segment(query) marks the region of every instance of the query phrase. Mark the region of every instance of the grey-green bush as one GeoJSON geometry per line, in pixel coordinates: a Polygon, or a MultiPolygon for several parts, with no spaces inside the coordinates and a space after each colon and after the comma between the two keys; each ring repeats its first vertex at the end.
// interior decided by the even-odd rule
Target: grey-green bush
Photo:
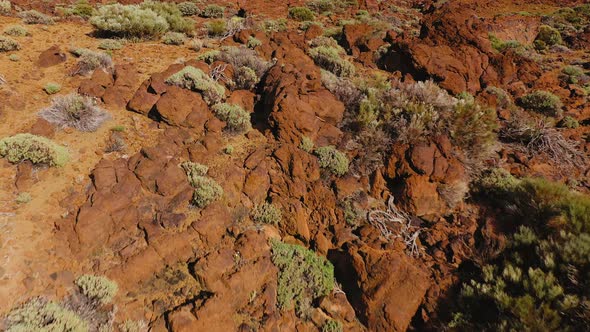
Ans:
{"type": "Polygon", "coordinates": [[[26,133],[21,134],[17,134],[13,136],[0,139],[0,156],[13,163],[18,163],[25,160],[29,160],[34,164],[46,164],[50,166],[63,166],[69,159],[69,154],[66,148],[55,143],[49,139],[44,137],[26,133]]]}
{"type": "Polygon", "coordinates": [[[347,173],[349,168],[349,161],[346,155],[338,150],[333,146],[326,146],[315,149],[314,154],[318,157],[319,161],[320,167],[324,168],[328,170],[334,174],[339,176],[343,175],[347,173]]]}
{"type": "Polygon", "coordinates": [[[75,283],[79,288],[82,294],[94,301],[97,301],[102,304],[107,304],[111,302],[118,291],[118,287],[117,283],[103,276],[87,275],[83,275],[75,280],[75,283]]]}
{"type": "Polygon", "coordinates": [[[139,38],[153,39],[158,37],[170,29],[170,26],[164,17],[159,15],[151,9],[143,9],[135,5],[110,4],[100,7],[96,15],[90,18],[90,22],[98,32],[108,35],[128,38],[132,37],[139,38]]]}
{"type": "Polygon", "coordinates": [[[225,88],[216,82],[201,70],[191,66],[187,66],[180,71],[170,76],[166,81],[167,84],[175,85],[183,88],[201,92],[205,101],[210,105],[217,103],[222,99],[225,93],[225,88]]]}
{"type": "Polygon", "coordinates": [[[20,44],[16,41],[10,38],[2,36],[0,36],[0,52],[8,52],[18,50],[21,48],[20,44]]]}
{"type": "Polygon", "coordinates": [[[550,92],[541,90],[537,90],[524,96],[520,100],[520,104],[524,109],[533,111],[544,115],[558,117],[562,115],[562,109],[563,105],[559,97],[555,95],[550,92]]]}
{"type": "Polygon", "coordinates": [[[229,130],[233,132],[245,132],[251,129],[250,114],[244,110],[238,105],[224,103],[213,105],[212,109],[215,114],[220,120],[225,121],[229,130]]]}

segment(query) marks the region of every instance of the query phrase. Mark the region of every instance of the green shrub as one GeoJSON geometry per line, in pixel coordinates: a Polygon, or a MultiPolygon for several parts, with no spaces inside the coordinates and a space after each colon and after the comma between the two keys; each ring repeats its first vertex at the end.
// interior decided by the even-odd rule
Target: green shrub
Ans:
{"type": "Polygon", "coordinates": [[[279,308],[283,310],[288,310],[294,306],[297,314],[300,316],[306,316],[312,304],[312,301],[322,296],[329,294],[334,289],[334,272],[332,264],[323,257],[316,255],[316,253],[301,246],[283,243],[278,241],[272,241],[271,255],[272,261],[279,270],[277,293],[277,303],[279,308]]]}
{"type": "Polygon", "coordinates": [[[306,136],[302,136],[301,138],[301,142],[299,146],[302,150],[309,153],[313,152],[314,147],[314,143],[312,139],[310,137],[306,136]]]}
{"type": "Polygon", "coordinates": [[[283,18],[279,18],[281,19],[271,20],[267,20],[263,21],[260,25],[261,30],[265,31],[268,34],[275,32],[279,32],[286,31],[287,29],[287,20],[283,18]]]}
{"type": "Polygon", "coordinates": [[[339,321],[331,319],[327,321],[326,322],[322,327],[322,331],[320,332],[343,332],[343,324],[339,321]]]}
{"type": "Polygon", "coordinates": [[[20,61],[20,57],[16,54],[12,54],[8,56],[9,60],[15,62],[16,62],[20,61]]]}
{"type": "Polygon", "coordinates": [[[114,69],[114,65],[112,59],[110,55],[104,52],[97,52],[87,49],[79,49],[75,50],[79,55],[78,61],[71,73],[72,76],[77,75],[86,75],[92,72],[97,69],[101,69],[110,72],[114,69]]]}
{"type": "Polygon", "coordinates": [[[117,283],[107,278],[102,276],[87,275],[83,275],[75,280],[75,283],[79,288],[82,294],[94,301],[97,301],[102,304],[107,304],[111,302],[118,291],[118,287],[117,283]]]}
{"type": "Polygon", "coordinates": [[[162,38],[163,43],[169,45],[183,45],[186,39],[186,35],[182,33],[176,32],[167,32],[162,38]]]}
{"type": "Polygon", "coordinates": [[[237,89],[244,89],[249,90],[255,87],[259,80],[259,79],[254,70],[246,66],[242,66],[237,69],[234,73],[234,79],[237,89]]]}
{"type": "Polygon", "coordinates": [[[578,121],[574,118],[570,116],[566,116],[559,122],[559,126],[563,128],[567,128],[572,129],[578,128],[580,125],[578,121]]]}
{"type": "Polygon", "coordinates": [[[192,39],[188,44],[189,49],[198,52],[202,49],[203,45],[203,41],[200,39],[192,39]]]}
{"type": "Polygon", "coordinates": [[[252,49],[253,49],[257,47],[262,45],[262,42],[258,39],[252,36],[251,35],[248,39],[246,46],[252,49]]]}
{"type": "Polygon", "coordinates": [[[224,15],[225,8],[217,5],[211,4],[212,5],[207,5],[204,9],[201,14],[201,16],[208,18],[222,18],[224,15]]]}
{"type": "Polygon", "coordinates": [[[496,193],[492,197],[484,196],[488,202],[490,197],[499,210],[497,214],[503,216],[514,230],[507,237],[507,245],[498,255],[479,268],[470,280],[465,280],[450,326],[461,330],[552,331],[576,331],[585,329],[587,322],[578,315],[585,307],[590,295],[586,281],[590,259],[590,196],[570,191],[565,185],[550,182],[543,179],[515,179],[497,171],[494,180],[486,181],[486,191],[496,193]]]}
{"type": "Polygon", "coordinates": [[[212,109],[216,116],[221,120],[226,122],[227,127],[230,131],[237,132],[245,132],[251,129],[250,115],[251,114],[244,110],[238,105],[224,103],[213,105],[212,109]]]}
{"type": "Polygon", "coordinates": [[[46,93],[51,95],[57,93],[61,90],[61,85],[60,85],[57,83],[50,82],[45,85],[44,89],[46,92],[46,93]]]}
{"type": "Polygon", "coordinates": [[[125,127],[122,125],[117,125],[110,128],[110,130],[114,132],[123,132],[125,131],[125,127]]]}
{"type": "Polygon", "coordinates": [[[547,25],[542,25],[540,28],[539,32],[535,40],[543,43],[543,45],[550,46],[552,46],[558,44],[562,44],[562,39],[561,35],[559,31],[547,25]]]}
{"type": "Polygon", "coordinates": [[[40,111],[38,115],[47,121],[61,128],[69,127],[74,128],[80,131],[92,132],[97,130],[103,123],[111,118],[107,112],[97,106],[92,98],[80,95],[76,93],[55,97],[52,101],[52,105],[40,111]]]}
{"type": "Polygon", "coordinates": [[[17,204],[24,204],[29,203],[32,199],[31,194],[27,192],[23,192],[18,194],[15,200],[17,204]]]}
{"type": "Polygon", "coordinates": [[[2,15],[8,14],[10,13],[12,6],[10,1],[8,0],[0,0],[0,14],[4,14],[2,15]]]}
{"type": "Polygon", "coordinates": [[[190,2],[186,1],[188,2],[184,2],[177,4],[178,8],[184,17],[185,16],[189,16],[200,15],[201,11],[198,7],[194,2],[190,2]]]}
{"type": "Polygon", "coordinates": [[[585,75],[583,68],[582,68],[578,66],[574,66],[568,65],[563,68],[561,73],[561,77],[566,83],[571,84],[577,84],[580,78],[585,75]]]}
{"type": "Polygon", "coordinates": [[[521,105],[524,109],[532,111],[548,116],[559,117],[562,113],[562,109],[563,105],[559,97],[547,91],[537,90],[533,92],[522,97],[520,101],[521,105]]]}
{"type": "Polygon", "coordinates": [[[27,11],[19,12],[18,16],[23,19],[23,23],[28,24],[39,24],[50,25],[55,23],[54,19],[51,17],[39,12],[35,10],[31,10],[27,11]]]}
{"type": "Polygon", "coordinates": [[[334,174],[339,176],[343,175],[347,173],[349,168],[349,161],[346,155],[338,150],[333,146],[326,146],[315,149],[314,154],[318,157],[319,161],[320,167],[327,169],[334,174]]]}
{"type": "Polygon", "coordinates": [[[208,177],[200,176],[194,178],[194,185],[195,189],[193,195],[192,201],[194,205],[200,208],[203,208],[215,201],[220,199],[223,195],[223,189],[216,181],[208,177]]]}
{"type": "Polygon", "coordinates": [[[474,102],[473,96],[470,101],[462,101],[456,104],[453,111],[446,120],[449,133],[452,140],[472,157],[480,154],[485,157],[488,151],[490,151],[497,141],[496,131],[498,127],[495,109],[482,107],[474,102]]]}
{"type": "Polygon", "coordinates": [[[18,50],[21,48],[19,43],[12,39],[7,37],[1,36],[0,37],[0,52],[6,52],[18,50]]]}
{"type": "Polygon", "coordinates": [[[270,203],[266,202],[261,205],[257,206],[254,210],[252,215],[254,222],[276,225],[278,225],[282,218],[282,213],[279,207],[270,203]]]}
{"type": "Polygon", "coordinates": [[[226,33],[227,29],[227,24],[225,20],[215,20],[205,23],[209,36],[217,37],[222,36],[226,33]]]}
{"type": "Polygon", "coordinates": [[[61,13],[65,16],[78,16],[86,19],[90,17],[95,14],[95,10],[93,6],[86,0],[78,0],[72,5],[66,8],[61,8],[61,13]]]}
{"type": "Polygon", "coordinates": [[[498,38],[494,35],[490,33],[489,37],[492,47],[499,52],[503,52],[507,50],[508,49],[516,49],[523,48],[522,44],[520,44],[520,42],[514,40],[504,41],[498,38]]]}
{"type": "Polygon", "coordinates": [[[120,40],[112,39],[104,39],[98,46],[98,48],[104,50],[118,50],[123,48],[123,44],[120,40]]]}
{"type": "Polygon", "coordinates": [[[34,135],[25,133],[26,134],[17,134],[13,136],[4,138],[0,140],[0,156],[6,158],[13,163],[17,163],[25,160],[29,160],[34,164],[46,164],[50,166],[63,166],[69,159],[69,154],[67,149],[44,137],[34,135]]]}
{"type": "Polygon", "coordinates": [[[313,13],[309,8],[303,7],[292,7],[290,8],[289,9],[289,17],[290,17],[298,21],[312,21],[315,19],[315,15],[313,13]]]}
{"type": "Polygon", "coordinates": [[[90,18],[90,22],[98,32],[109,35],[128,38],[157,38],[171,28],[166,19],[150,9],[143,9],[133,5],[110,4],[100,7],[96,15],[90,18]]]}
{"type": "Polygon", "coordinates": [[[201,92],[205,101],[210,105],[217,103],[222,99],[225,93],[225,88],[216,82],[201,70],[191,66],[187,66],[180,71],[170,76],[166,81],[167,84],[175,85],[187,89],[201,92]]]}
{"type": "Polygon", "coordinates": [[[235,149],[233,146],[234,145],[227,145],[223,150],[224,153],[228,155],[234,154],[233,153],[235,149]]]}
{"type": "Polygon", "coordinates": [[[180,32],[187,34],[191,34],[194,29],[194,21],[189,18],[184,18],[183,15],[179,9],[174,3],[147,0],[139,5],[141,9],[147,9],[151,10],[161,17],[165,19],[168,24],[171,31],[180,32]]]}
{"type": "Polygon", "coordinates": [[[64,331],[79,332],[88,331],[88,324],[84,321],[74,312],[57,303],[38,298],[30,300],[18,308],[12,310],[7,316],[5,322],[6,332],[44,331],[53,332],[66,332],[64,331]]]}
{"type": "Polygon", "coordinates": [[[118,326],[120,331],[121,332],[144,332],[148,330],[147,325],[144,321],[140,321],[126,320],[126,321],[118,326]]]}
{"type": "Polygon", "coordinates": [[[355,72],[355,68],[353,64],[341,58],[339,49],[335,47],[322,46],[318,46],[310,49],[309,54],[316,64],[321,67],[333,73],[338,76],[343,76],[345,77],[353,75],[355,72]]]}
{"type": "Polygon", "coordinates": [[[20,25],[11,25],[4,29],[4,34],[11,36],[20,37],[29,35],[29,34],[26,28],[20,25]]]}

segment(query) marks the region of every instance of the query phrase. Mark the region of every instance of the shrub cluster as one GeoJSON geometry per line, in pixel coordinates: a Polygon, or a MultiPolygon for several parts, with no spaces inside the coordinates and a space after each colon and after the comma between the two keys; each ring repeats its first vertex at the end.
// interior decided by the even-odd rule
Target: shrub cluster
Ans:
{"type": "Polygon", "coordinates": [[[104,39],[98,46],[98,48],[104,50],[117,50],[122,49],[124,45],[122,44],[124,43],[119,40],[115,39],[104,39]]]}
{"type": "Polygon", "coordinates": [[[590,296],[587,280],[590,263],[590,197],[570,190],[565,186],[540,179],[516,179],[505,172],[492,172],[482,182],[481,191],[501,212],[515,230],[508,235],[507,245],[499,255],[487,262],[469,279],[464,282],[462,292],[449,326],[461,330],[515,330],[526,331],[535,330],[570,331],[584,330],[589,322],[588,317],[584,315],[590,296]]]}
{"type": "Polygon", "coordinates": [[[194,29],[194,21],[189,18],[184,18],[183,15],[175,3],[169,2],[165,2],[146,0],[140,4],[140,8],[146,10],[151,10],[161,17],[165,19],[168,24],[171,31],[180,32],[187,34],[191,34],[194,29]]]}
{"type": "Polygon", "coordinates": [[[81,293],[91,300],[100,302],[102,304],[107,304],[111,302],[118,291],[118,287],[117,283],[107,278],[102,276],[88,275],[83,275],[75,280],[75,284],[79,287],[81,293]]]}
{"type": "Polygon", "coordinates": [[[170,76],[166,81],[167,84],[175,85],[187,89],[200,92],[203,96],[204,100],[210,105],[217,103],[223,99],[225,92],[225,88],[199,69],[191,66],[187,66],[180,71],[170,76]]]}
{"type": "Polygon", "coordinates": [[[28,24],[37,24],[50,25],[55,23],[54,19],[51,17],[35,10],[31,10],[27,11],[23,11],[18,14],[18,15],[21,19],[22,17],[23,23],[28,24]]]}
{"type": "Polygon", "coordinates": [[[19,43],[16,41],[10,38],[2,36],[0,36],[0,52],[8,52],[18,50],[21,48],[19,43]]]}
{"type": "Polygon", "coordinates": [[[271,203],[266,202],[261,205],[256,206],[253,212],[252,217],[255,222],[276,225],[278,225],[282,218],[282,213],[281,209],[277,206],[271,203]]]}
{"type": "Polygon", "coordinates": [[[29,160],[34,164],[46,164],[50,166],[63,166],[69,159],[69,154],[67,149],[44,137],[26,133],[24,134],[17,134],[13,136],[4,138],[0,140],[0,156],[5,158],[12,163],[17,163],[25,160],[29,160]]]}
{"type": "Polygon", "coordinates": [[[88,131],[86,132],[96,131],[103,123],[111,118],[109,114],[97,106],[92,98],[80,95],[76,93],[73,93],[68,95],[58,96],[53,99],[51,106],[40,111],[38,116],[61,128],[68,127],[74,128],[80,131],[88,131]]]}
{"type": "Polygon", "coordinates": [[[86,19],[90,17],[95,14],[95,10],[93,6],[86,0],[79,0],[70,6],[65,8],[61,7],[62,8],[56,7],[59,13],[65,16],[78,16],[86,19]]]}
{"type": "Polygon", "coordinates": [[[223,189],[216,181],[206,175],[208,171],[208,167],[202,164],[186,161],[180,164],[180,165],[186,173],[189,184],[195,189],[193,193],[192,203],[199,208],[203,208],[215,201],[220,199],[223,195],[223,189]]]}
{"type": "Polygon", "coordinates": [[[39,298],[35,298],[25,303],[20,307],[13,310],[6,317],[7,332],[38,331],[88,331],[88,324],[84,321],[74,312],[55,302],[49,301],[39,298]]]}
{"type": "Polygon", "coordinates": [[[207,29],[208,33],[209,36],[214,37],[218,37],[222,36],[226,33],[227,29],[227,25],[226,21],[222,19],[217,19],[219,20],[214,20],[206,23],[205,25],[207,29]]]}
{"type": "Polygon", "coordinates": [[[346,155],[338,150],[333,146],[325,146],[314,149],[314,154],[318,157],[319,161],[320,167],[324,168],[336,175],[341,176],[347,173],[349,168],[349,161],[346,155]]]}
{"type": "Polygon", "coordinates": [[[263,21],[260,25],[260,29],[264,31],[268,34],[275,32],[279,32],[287,30],[287,20],[283,18],[279,18],[281,19],[271,20],[267,20],[263,21]]]}
{"type": "Polygon", "coordinates": [[[0,14],[4,14],[2,15],[8,14],[10,13],[12,6],[10,1],[8,0],[0,0],[0,14]]]}
{"type": "Polygon", "coordinates": [[[230,131],[239,133],[248,131],[251,127],[250,114],[238,105],[223,103],[213,105],[212,110],[219,119],[226,122],[227,127],[230,131]]]}
{"type": "Polygon", "coordinates": [[[189,16],[200,15],[201,11],[195,3],[193,2],[186,1],[186,2],[179,3],[177,6],[179,10],[182,14],[184,16],[189,16]]]}
{"type": "Polygon", "coordinates": [[[272,241],[271,255],[272,261],[279,270],[277,294],[277,303],[279,308],[283,310],[288,310],[294,306],[297,314],[300,316],[307,316],[312,305],[312,301],[322,296],[329,294],[334,289],[334,272],[332,264],[323,257],[316,255],[316,253],[301,246],[283,243],[278,241],[272,241]]]}
{"type": "Polygon", "coordinates": [[[314,143],[312,139],[310,137],[306,136],[302,136],[301,139],[301,141],[299,147],[304,151],[309,153],[313,152],[314,147],[314,143]]]}
{"type": "Polygon", "coordinates": [[[248,39],[246,44],[248,48],[254,49],[255,48],[262,45],[262,42],[258,39],[252,36],[251,35],[248,39]]]}
{"type": "Polygon", "coordinates": [[[49,82],[51,83],[47,83],[44,88],[45,92],[50,95],[58,93],[61,89],[61,85],[57,84],[59,83],[55,83],[49,82]]]}
{"type": "Polygon", "coordinates": [[[308,52],[310,56],[318,66],[333,73],[338,76],[345,76],[343,77],[351,76],[355,73],[355,69],[354,65],[350,62],[342,58],[341,55],[344,51],[340,48],[327,46],[317,46],[319,47],[310,48],[308,52]]]}

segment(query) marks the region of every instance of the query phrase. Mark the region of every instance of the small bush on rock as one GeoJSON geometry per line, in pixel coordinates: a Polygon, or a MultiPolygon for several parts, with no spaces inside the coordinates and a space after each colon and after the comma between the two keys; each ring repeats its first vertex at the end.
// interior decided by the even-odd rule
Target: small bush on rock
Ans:
{"type": "Polygon", "coordinates": [[[204,99],[209,105],[217,103],[222,99],[225,93],[225,88],[216,82],[201,70],[191,66],[187,66],[180,71],[170,76],[166,81],[167,84],[175,85],[187,89],[197,91],[202,93],[204,99]]]}
{"type": "Polygon", "coordinates": [[[330,319],[322,326],[322,331],[320,332],[343,332],[343,326],[341,322],[336,320],[330,319]]]}
{"type": "Polygon", "coordinates": [[[71,72],[71,76],[80,75],[86,75],[92,72],[97,69],[101,69],[108,72],[112,72],[114,65],[111,56],[106,53],[102,52],[97,52],[86,49],[79,49],[75,51],[79,54],[78,62],[71,72]]]}
{"type": "Polygon", "coordinates": [[[94,301],[97,301],[102,304],[107,304],[111,302],[118,291],[118,287],[117,283],[107,278],[102,276],[87,275],[83,275],[76,279],[75,283],[79,288],[83,295],[94,301]]]}
{"type": "Polygon", "coordinates": [[[303,7],[293,7],[289,9],[289,17],[290,17],[298,21],[312,21],[315,19],[315,15],[313,13],[309,8],[303,7]]]}
{"type": "Polygon", "coordinates": [[[580,123],[574,118],[570,116],[565,116],[559,123],[558,125],[563,128],[574,129],[579,127],[580,125],[580,123]]]}
{"type": "Polygon", "coordinates": [[[247,44],[246,44],[248,48],[254,49],[255,48],[262,45],[262,42],[258,39],[252,36],[251,35],[248,39],[247,44]]]}
{"type": "Polygon", "coordinates": [[[199,163],[187,161],[184,162],[179,165],[184,170],[187,175],[188,181],[191,186],[195,187],[197,183],[197,177],[207,176],[206,175],[208,171],[208,167],[199,163]]]}
{"type": "Polygon", "coordinates": [[[281,221],[282,217],[282,213],[279,207],[271,203],[266,202],[261,205],[257,206],[254,210],[252,217],[255,222],[276,225],[281,221]]]}
{"type": "Polygon", "coordinates": [[[242,66],[237,69],[234,73],[234,79],[237,89],[244,89],[249,90],[255,87],[259,80],[254,70],[246,66],[242,66]]]}
{"type": "Polygon", "coordinates": [[[333,73],[338,76],[343,76],[345,77],[353,75],[355,72],[355,68],[353,64],[348,61],[341,58],[339,49],[334,47],[320,46],[309,49],[309,54],[316,64],[321,67],[333,73]]]}
{"type": "Polygon", "coordinates": [[[4,34],[11,36],[18,37],[26,36],[29,35],[29,34],[26,28],[20,25],[11,25],[4,29],[4,34]]]}
{"type": "Polygon", "coordinates": [[[29,160],[34,164],[46,164],[50,166],[63,166],[69,159],[69,154],[66,148],[59,145],[44,137],[26,133],[24,134],[19,134],[9,137],[4,138],[0,140],[0,156],[5,158],[12,163],[17,163],[25,160],[29,160]]]}
{"type": "Polygon", "coordinates": [[[144,332],[148,330],[147,325],[144,321],[140,321],[126,320],[126,321],[118,326],[120,331],[121,332],[144,332]]]}
{"type": "Polygon", "coordinates": [[[28,11],[24,11],[19,13],[18,16],[23,19],[23,23],[28,24],[39,24],[50,25],[55,23],[54,19],[51,17],[35,10],[30,10],[28,11]]]}
{"type": "Polygon", "coordinates": [[[12,39],[7,37],[1,36],[0,37],[0,52],[8,52],[18,50],[21,48],[19,43],[12,39]]]}
{"type": "Polygon", "coordinates": [[[346,155],[338,150],[333,146],[326,146],[315,149],[314,154],[318,157],[319,161],[320,167],[327,169],[334,174],[340,176],[346,174],[348,171],[349,165],[349,161],[346,155]]]}
{"type": "Polygon", "coordinates": [[[313,152],[314,147],[314,143],[312,139],[310,137],[306,136],[302,136],[300,145],[299,146],[302,150],[309,153],[313,152]]]}
{"type": "Polygon", "coordinates": [[[208,18],[222,18],[224,15],[225,8],[217,5],[211,4],[212,5],[207,5],[204,9],[201,14],[201,16],[208,18]]]}
{"type": "Polygon", "coordinates": [[[235,132],[245,132],[251,129],[250,114],[239,106],[233,104],[221,103],[213,106],[212,109],[215,114],[220,120],[225,121],[229,130],[235,132]]]}
{"type": "Polygon", "coordinates": [[[162,38],[163,43],[169,45],[183,45],[186,39],[186,35],[182,33],[176,32],[167,32],[162,38]]]}
{"type": "Polygon", "coordinates": [[[4,14],[2,15],[8,14],[10,13],[12,6],[11,7],[11,2],[8,0],[0,0],[0,14],[4,14]]]}
{"type": "Polygon", "coordinates": [[[218,37],[222,36],[226,33],[227,29],[227,24],[225,20],[214,20],[209,22],[208,23],[207,21],[206,26],[209,36],[214,37],[218,37]]]}
{"type": "Polygon", "coordinates": [[[88,325],[74,312],[57,303],[39,298],[35,298],[30,300],[18,308],[11,311],[6,318],[6,332],[42,331],[55,332],[79,332],[88,331],[88,325]]]}
{"type": "Polygon", "coordinates": [[[31,194],[27,192],[23,192],[18,194],[15,200],[17,204],[24,204],[29,203],[32,199],[31,194]]]}
{"type": "Polygon", "coordinates": [[[263,21],[260,25],[261,30],[265,31],[268,34],[275,32],[279,32],[287,30],[287,20],[282,18],[281,19],[273,20],[267,20],[263,21]]]}
{"type": "Polygon", "coordinates": [[[193,187],[195,188],[193,195],[192,201],[194,205],[200,208],[203,208],[215,201],[220,199],[223,195],[223,189],[216,181],[211,178],[203,176],[198,177],[194,178],[194,183],[193,187]]]}
{"type": "Polygon", "coordinates": [[[539,30],[538,34],[535,41],[544,46],[551,46],[562,43],[562,38],[560,32],[552,27],[547,25],[542,25],[539,30]]]}
{"type": "Polygon", "coordinates": [[[529,110],[548,116],[559,117],[562,113],[562,109],[563,105],[559,97],[547,91],[538,90],[533,92],[522,97],[520,101],[522,107],[529,110]]]}
{"type": "Polygon", "coordinates": [[[272,242],[271,253],[272,262],[279,269],[277,295],[277,303],[279,308],[283,310],[288,310],[294,306],[298,316],[307,316],[312,305],[312,301],[331,292],[334,287],[334,270],[332,264],[323,257],[319,256],[314,252],[301,246],[283,243],[276,240],[272,242]]]}
{"type": "Polygon", "coordinates": [[[96,131],[103,123],[111,118],[107,112],[96,106],[93,99],[74,93],[54,98],[51,106],[40,111],[38,116],[61,128],[68,127],[74,128],[80,131],[96,131]]]}
{"type": "Polygon", "coordinates": [[[198,52],[202,49],[203,45],[203,41],[200,39],[192,39],[188,44],[189,49],[198,52]]]}

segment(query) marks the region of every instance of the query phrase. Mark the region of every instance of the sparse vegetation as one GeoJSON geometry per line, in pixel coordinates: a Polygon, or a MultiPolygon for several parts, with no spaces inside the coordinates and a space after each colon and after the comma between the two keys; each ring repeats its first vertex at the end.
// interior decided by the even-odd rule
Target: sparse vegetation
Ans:
{"type": "Polygon", "coordinates": [[[524,96],[520,99],[520,103],[523,108],[527,110],[533,111],[547,116],[560,117],[562,113],[562,109],[563,105],[560,98],[550,92],[541,90],[537,90],[524,96]]]}
{"type": "Polygon", "coordinates": [[[262,42],[258,39],[252,36],[251,35],[248,39],[247,44],[246,44],[248,48],[254,49],[255,48],[262,45],[262,42]]]}
{"type": "Polygon", "coordinates": [[[90,17],[95,14],[95,10],[93,6],[86,0],[79,0],[75,2],[75,3],[68,7],[55,7],[59,14],[60,13],[65,16],[77,16],[86,19],[90,17]]]}
{"type": "Polygon", "coordinates": [[[314,143],[312,139],[310,137],[306,136],[302,136],[300,145],[299,146],[302,150],[309,153],[313,152],[314,147],[314,143]]]}
{"type": "Polygon", "coordinates": [[[111,302],[118,291],[118,285],[113,281],[107,278],[102,276],[88,275],[83,275],[76,279],[75,283],[80,289],[81,293],[90,299],[96,301],[100,302],[102,304],[107,304],[111,302]]]}
{"type": "Polygon", "coordinates": [[[146,0],[138,6],[142,9],[152,10],[154,12],[159,16],[166,20],[171,31],[184,33],[187,34],[192,34],[194,27],[194,21],[189,18],[184,18],[183,15],[175,3],[147,0],[146,0]]]}
{"type": "Polygon", "coordinates": [[[322,332],[343,332],[343,326],[341,322],[336,320],[330,319],[322,326],[322,332]]]}
{"type": "Polygon", "coordinates": [[[332,173],[336,175],[341,176],[348,172],[349,165],[349,161],[346,155],[338,150],[333,146],[326,146],[314,149],[314,154],[318,157],[319,161],[320,167],[324,168],[328,170],[332,173]]]}
{"type": "Polygon", "coordinates": [[[22,17],[23,23],[28,24],[37,24],[50,25],[55,23],[54,19],[51,17],[35,10],[30,10],[26,11],[21,11],[18,15],[21,19],[22,17]]]}
{"type": "Polygon", "coordinates": [[[40,111],[38,116],[61,128],[70,127],[82,131],[96,131],[103,123],[111,118],[107,112],[96,106],[93,99],[74,93],[68,95],[55,97],[52,102],[51,106],[40,111]]]}
{"type": "Polygon", "coordinates": [[[580,125],[578,121],[574,118],[570,116],[566,116],[559,122],[559,126],[563,128],[567,128],[572,129],[578,128],[580,125]]]}
{"type": "Polygon", "coordinates": [[[92,72],[97,69],[101,69],[111,73],[114,68],[114,65],[111,56],[106,53],[102,52],[96,52],[91,50],[85,49],[79,49],[76,51],[79,55],[78,62],[71,72],[71,76],[80,75],[86,75],[92,72]]]}
{"type": "Polygon", "coordinates": [[[200,208],[203,208],[215,201],[220,199],[223,195],[223,189],[216,181],[211,178],[203,176],[198,177],[194,178],[194,183],[193,187],[195,188],[193,195],[192,201],[194,205],[200,208]]]}
{"type": "Polygon", "coordinates": [[[13,136],[4,138],[0,140],[0,156],[13,163],[18,163],[25,160],[29,160],[34,164],[46,164],[50,166],[63,166],[69,159],[69,154],[67,149],[44,137],[26,133],[24,134],[17,134],[13,136]]]}
{"type": "Polygon", "coordinates": [[[35,298],[25,303],[18,308],[14,309],[7,315],[6,320],[7,332],[38,331],[68,331],[77,332],[88,331],[88,324],[81,319],[76,313],[62,305],[55,302],[49,301],[39,298],[35,298]]]}
{"type": "Polygon", "coordinates": [[[246,66],[242,66],[237,69],[234,74],[234,78],[236,86],[236,88],[249,90],[254,88],[258,82],[259,79],[254,70],[246,66]]]}
{"type": "Polygon", "coordinates": [[[144,321],[140,321],[126,320],[125,322],[119,325],[119,328],[120,332],[144,332],[148,330],[147,325],[144,321]]]}
{"type": "Polygon", "coordinates": [[[287,29],[287,20],[283,18],[279,18],[281,19],[271,20],[266,20],[262,22],[260,28],[268,34],[275,32],[279,32],[284,31],[287,29]]]}
{"type": "Polygon", "coordinates": [[[21,48],[20,44],[14,40],[10,38],[2,36],[0,36],[0,52],[8,52],[18,50],[21,48]]]}
{"type": "Polygon", "coordinates": [[[50,95],[58,93],[60,90],[61,92],[61,85],[60,85],[57,83],[49,82],[51,83],[47,83],[44,88],[45,92],[50,95]]]}
{"type": "Polygon", "coordinates": [[[157,38],[171,28],[166,19],[150,9],[141,8],[135,5],[122,5],[117,3],[103,6],[99,8],[97,14],[91,17],[90,22],[99,32],[106,35],[127,38],[135,38],[150,39],[157,38]]]}
{"type": "Polygon", "coordinates": [[[282,218],[282,213],[279,207],[271,203],[266,202],[262,204],[257,206],[256,207],[253,212],[252,217],[255,222],[274,225],[278,225],[282,218]]]}
{"type": "Polygon", "coordinates": [[[574,66],[568,65],[563,68],[561,74],[561,78],[568,84],[577,84],[581,78],[586,76],[584,72],[583,68],[582,68],[578,66],[574,66]]]}
{"type": "Polygon", "coordinates": [[[283,243],[278,241],[272,241],[272,260],[279,270],[277,294],[277,303],[279,308],[283,310],[288,310],[294,306],[297,315],[301,317],[309,315],[309,312],[312,306],[312,301],[331,292],[334,287],[334,272],[332,264],[323,257],[318,256],[316,253],[301,246],[283,243]]]}
{"type": "Polygon", "coordinates": [[[12,54],[8,56],[9,60],[15,62],[16,62],[20,61],[20,57],[16,54],[12,54]]]}
{"type": "Polygon", "coordinates": [[[224,97],[225,92],[225,88],[216,82],[201,70],[191,66],[187,66],[178,72],[169,77],[166,81],[167,84],[175,85],[187,89],[201,92],[205,101],[210,105],[217,103],[224,97]]]}
{"type": "Polygon", "coordinates": [[[186,35],[182,33],[176,32],[174,32],[170,31],[172,32],[167,32],[162,38],[163,43],[169,45],[183,45],[186,39],[186,35]]]}
{"type": "Polygon", "coordinates": [[[201,13],[201,16],[208,18],[222,18],[224,15],[225,8],[214,4],[210,4],[205,7],[201,13]]]}
{"type": "Polygon", "coordinates": [[[203,41],[200,39],[192,39],[188,44],[189,49],[194,50],[192,51],[199,52],[203,47],[203,41]]]}
{"type": "Polygon", "coordinates": [[[227,29],[227,24],[225,20],[220,19],[216,20],[215,20],[205,23],[209,36],[216,37],[222,36],[226,33],[227,29]]]}
{"type": "Polygon", "coordinates": [[[4,30],[4,34],[11,36],[17,37],[21,37],[29,35],[29,34],[26,28],[20,25],[13,25],[6,27],[4,30]]]}
{"type": "Polygon", "coordinates": [[[251,127],[250,118],[250,114],[237,105],[224,103],[213,105],[212,109],[215,114],[220,120],[225,121],[229,130],[233,132],[244,132],[248,131],[251,127]]]}
{"type": "Polygon", "coordinates": [[[9,14],[12,8],[11,2],[8,0],[0,0],[0,14],[4,15],[9,14]]]}
{"type": "Polygon", "coordinates": [[[542,25],[539,30],[539,32],[535,40],[535,47],[541,50],[554,45],[562,44],[562,38],[560,32],[552,27],[547,25],[542,25]]]}

